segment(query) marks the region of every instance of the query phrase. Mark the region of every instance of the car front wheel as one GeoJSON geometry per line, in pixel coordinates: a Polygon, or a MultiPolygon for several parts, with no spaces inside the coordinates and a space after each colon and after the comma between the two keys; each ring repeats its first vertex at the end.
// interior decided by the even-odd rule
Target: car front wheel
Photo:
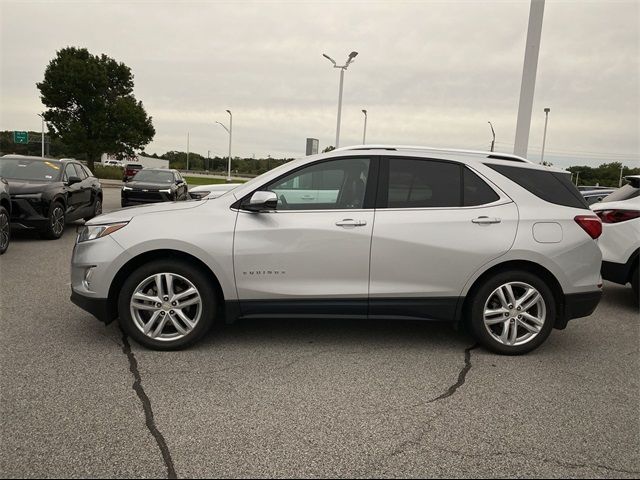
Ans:
{"type": "Polygon", "coordinates": [[[172,350],[184,348],[200,339],[208,330],[213,323],[216,309],[215,294],[205,273],[180,261],[162,260],[143,265],[133,272],[124,283],[119,297],[118,308],[121,325],[127,334],[146,347],[159,350],[172,350]]]}
{"type": "Polygon", "coordinates": [[[490,278],[478,289],[473,297],[470,310],[472,331],[480,343],[493,352],[508,355],[518,355],[528,353],[542,344],[550,334],[556,317],[556,306],[553,294],[545,282],[535,275],[526,271],[509,271],[500,273],[490,278]]]}
{"type": "Polygon", "coordinates": [[[61,203],[56,201],[57,202],[52,203],[50,208],[46,226],[42,232],[42,236],[47,239],[59,239],[63,234],[65,226],[65,212],[64,207],[61,203]]]}
{"type": "Polygon", "coordinates": [[[10,240],[11,230],[9,213],[5,207],[0,206],[0,255],[5,253],[8,248],[10,240]]]}

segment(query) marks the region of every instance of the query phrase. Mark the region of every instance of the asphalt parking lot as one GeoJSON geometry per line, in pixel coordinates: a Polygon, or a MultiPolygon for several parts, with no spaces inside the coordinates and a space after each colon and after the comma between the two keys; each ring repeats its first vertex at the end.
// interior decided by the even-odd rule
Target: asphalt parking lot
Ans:
{"type": "MultiPolygon", "coordinates": [[[[5,477],[403,477],[590,477],[637,478],[640,474],[639,315],[630,289],[606,283],[604,299],[592,317],[572,321],[565,331],[556,331],[540,349],[523,357],[499,357],[475,346],[473,339],[444,325],[428,323],[288,320],[246,321],[214,330],[203,342],[186,351],[165,353],[146,350],[125,338],[116,323],[105,327],[69,301],[69,263],[76,230],[69,227],[60,241],[46,241],[27,233],[16,234],[6,255],[0,257],[1,395],[0,476],[5,477]]],[[[105,211],[119,207],[119,189],[105,189],[105,211]]]]}

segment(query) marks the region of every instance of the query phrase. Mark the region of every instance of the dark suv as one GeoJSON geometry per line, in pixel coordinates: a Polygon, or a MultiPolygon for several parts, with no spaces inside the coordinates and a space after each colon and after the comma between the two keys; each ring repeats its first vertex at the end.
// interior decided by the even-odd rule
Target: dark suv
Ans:
{"type": "Polygon", "coordinates": [[[81,219],[89,219],[102,213],[102,203],[103,195],[100,183],[88,168],[75,160],[57,160],[34,157],[13,155],[0,158],[0,175],[7,180],[11,202],[10,222],[14,227],[38,230],[45,238],[56,239],[62,236],[66,222],[81,219]]]}

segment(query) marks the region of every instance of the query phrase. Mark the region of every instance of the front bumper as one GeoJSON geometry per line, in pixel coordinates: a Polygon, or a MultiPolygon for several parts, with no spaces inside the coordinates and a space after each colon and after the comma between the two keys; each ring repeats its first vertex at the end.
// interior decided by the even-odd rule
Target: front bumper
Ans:
{"type": "Polygon", "coordinates": [[[70,300],[76,305],[91,314],[103,323],[108,324],[112,322],[115,318],[115,313],[110,306],[108,299],[104,298],[97,298],[85,296],[72,289],[70,300]]]}
{"type": "Polygon", "coordinates": [[[561,329],[566,328],[568,321],[572,319],[586,317],[592,314],[598,306],[602,296],[602,289],[590,292],[565,295],[561,314],[558,317],[554,328],[561,329]]]}
{"type": "Polygon", "coordinates": [[[175,197],[172,193],[154,192],[141,192],[131,191],[121,195],[121,206],[131,206],[152,203],[170,202],[175,201],[175,197]]]}
{"type": "Polygon", "coordinates": [[[44,206],[41,200],[35,201],[27,199],[11,197],[11,214],[10,221],[13,227],[29,229],[42,229],[47,227],[48,223],[48,219],[45,213],[43,212],[44,206]]]}

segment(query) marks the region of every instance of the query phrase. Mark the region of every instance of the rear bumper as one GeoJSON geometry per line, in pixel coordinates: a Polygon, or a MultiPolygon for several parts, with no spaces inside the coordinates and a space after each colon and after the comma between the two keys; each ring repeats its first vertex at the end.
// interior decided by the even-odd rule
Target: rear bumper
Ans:
{"type": "Polygon", "coordinates": [[[605,261],[602,262],[601,273],[603,278],[607,280],[618,284],[625,285],[631,280],[631,269],[638,257],[638,251],[636,251],[625,264],[613,262],[605,261]]]}
{"type": "Polygon", "coordinates": [[[108,299],[104,298],[100,298],[88,297],[80,294],[72,289],[70,300],[76,305],[86,311],[105,324],[111,323],[114,319],[114,313],[109,305],[108,299]]]}
{"type": "Polygon", "coordinates": [[[562,329],[566,328],[566,326],[569,320],[577,318],[586,317],[592,314],[598,306],[602,296],[602,289],[590,292],[565,295],[562,314],[558,316],[556,323],[555,328],[562,329]]]}

